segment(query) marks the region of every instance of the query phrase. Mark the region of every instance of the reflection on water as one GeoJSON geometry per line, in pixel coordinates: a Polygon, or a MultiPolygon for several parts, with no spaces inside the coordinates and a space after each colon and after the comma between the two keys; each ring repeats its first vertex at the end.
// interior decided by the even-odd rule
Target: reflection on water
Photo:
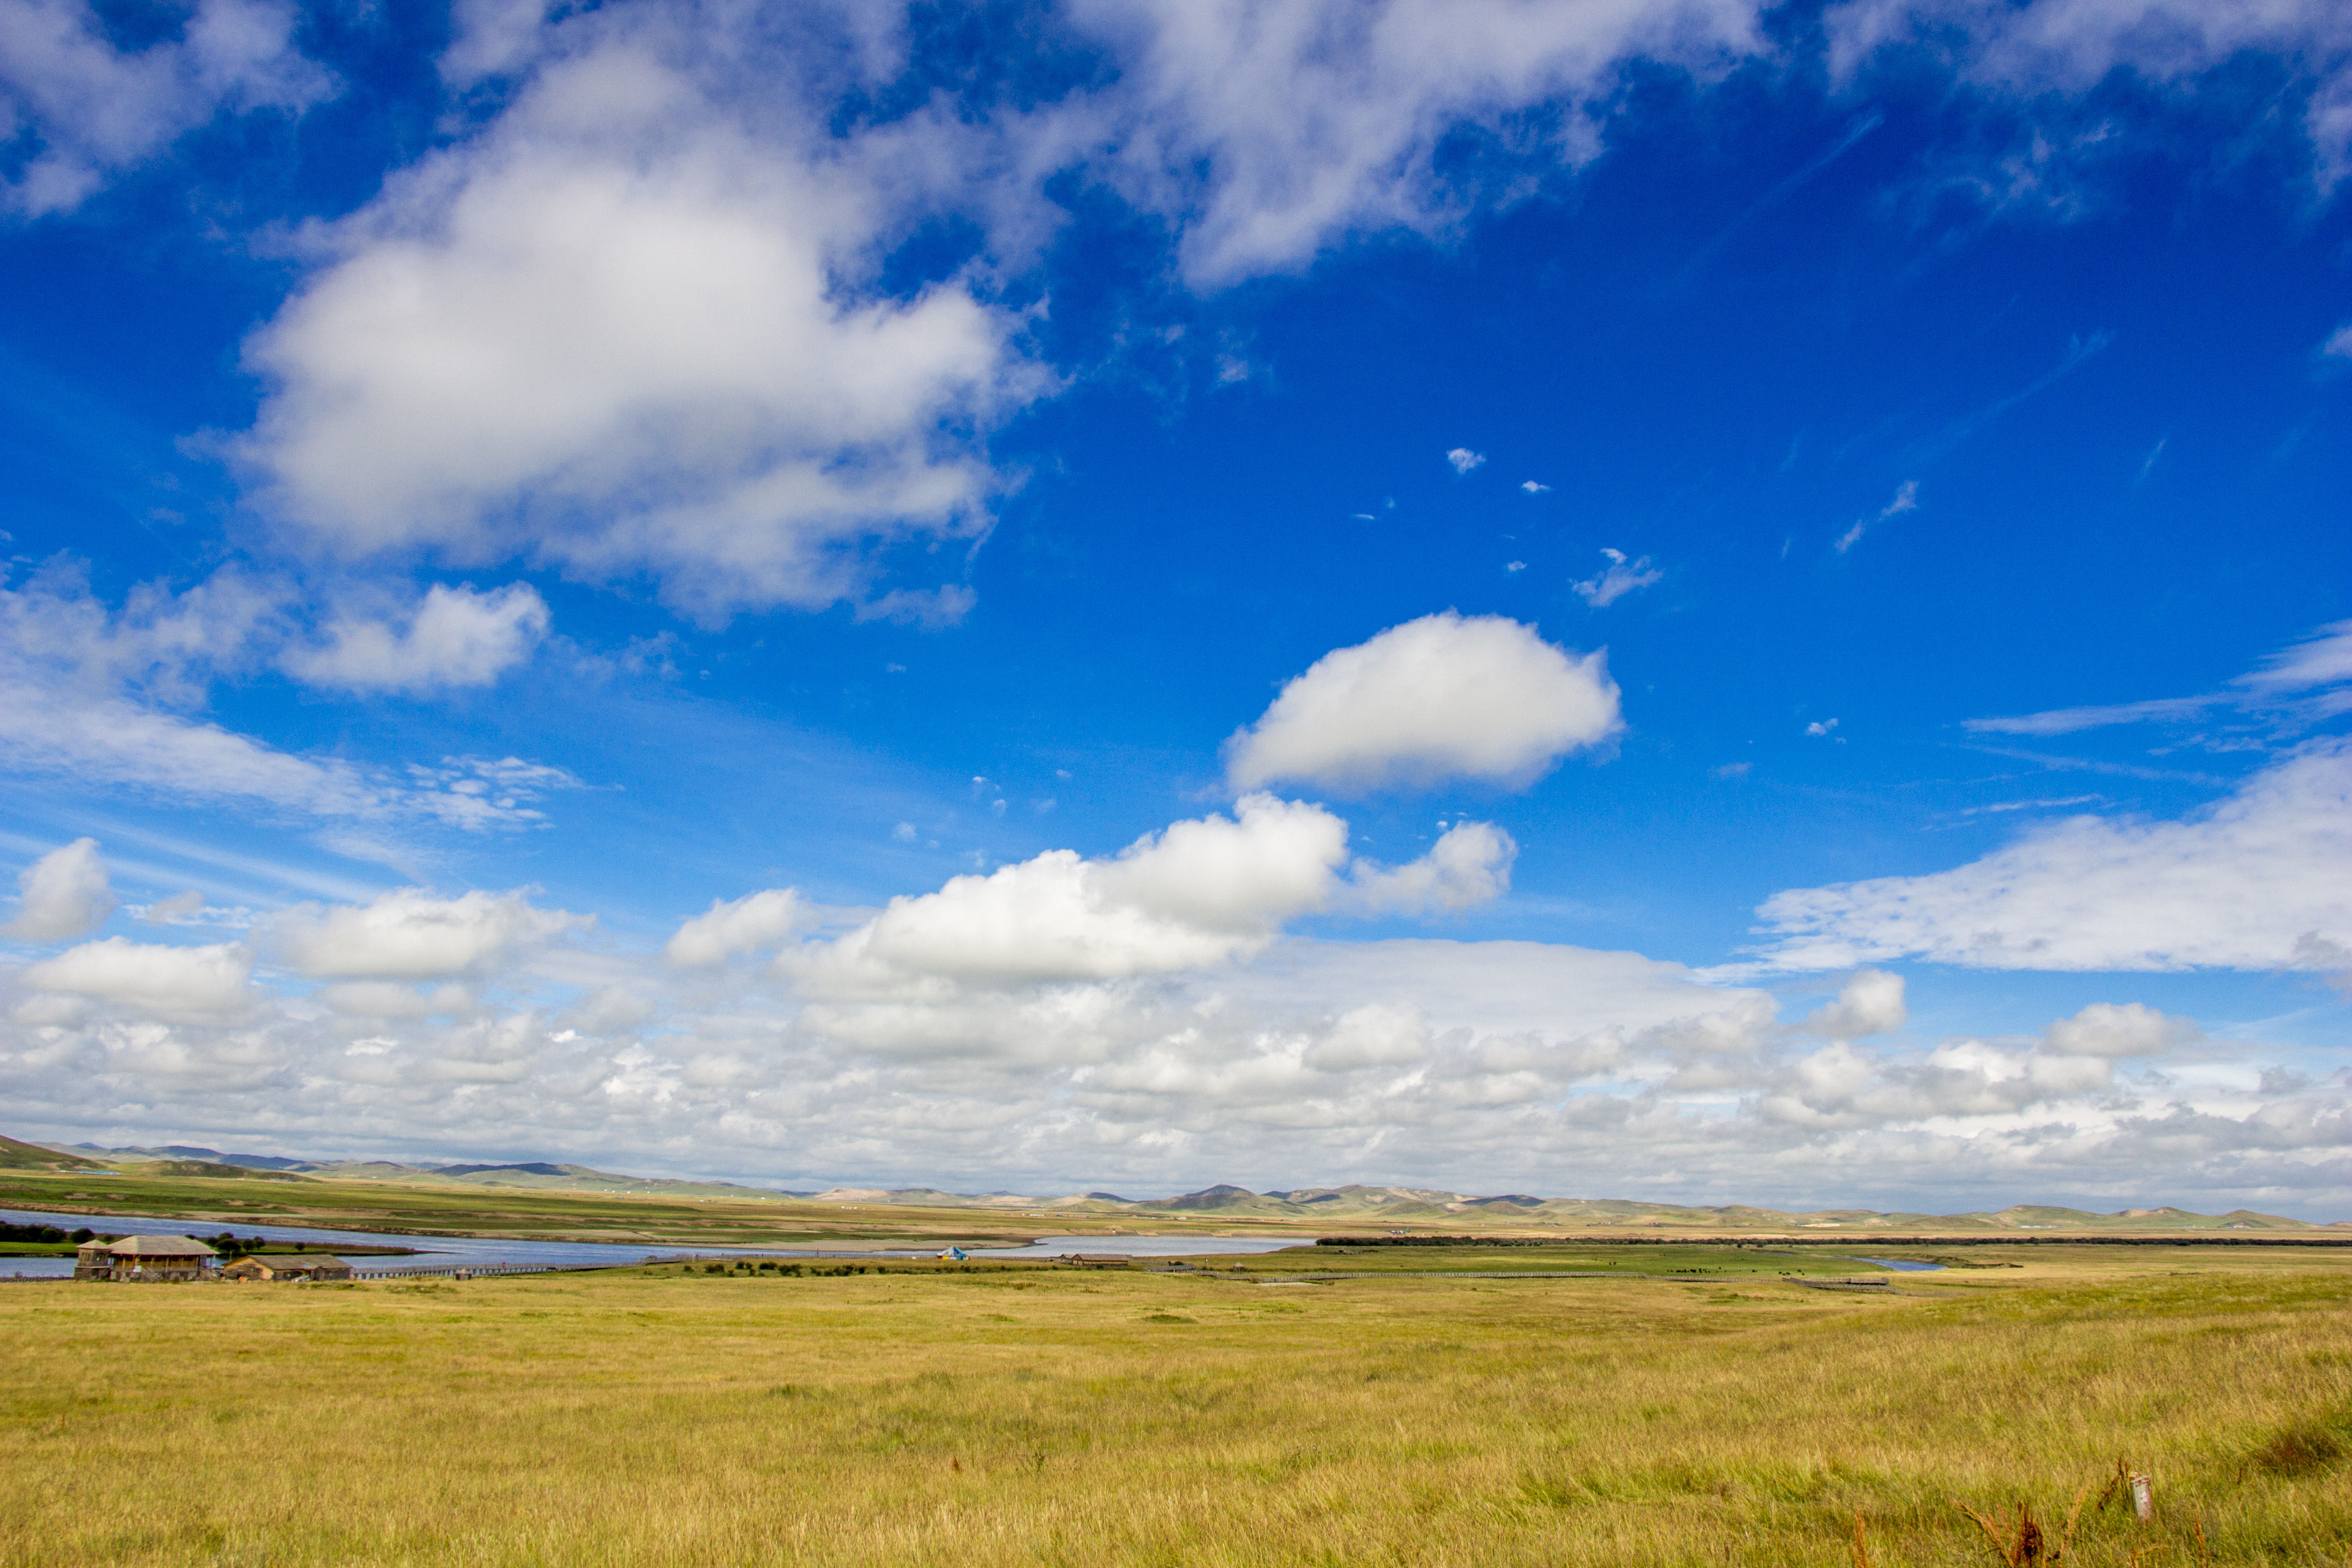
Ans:
{"type": "Polygon", "coordinates": [[[1031,1246],[1010,1249],[992,1248],[973,1256],[997,1258],[1039,1258],[1072,1254],[1162,1257],[1259,1254],[1297,1247],[1312,1247],[1312,1237],[1274,1238],[1186,1235],[1175,1236],[1117,1235],[1048,1237],[1031,1246]]]}
{"type": "Polygon", "coordinates": [[[1850,1260],[1864,1262],[1896,1271],[1942,1271],[1947,1266],[1938,1263],[1909,1260],[1886,1259],[1854,1257],[1850,1260]]]}

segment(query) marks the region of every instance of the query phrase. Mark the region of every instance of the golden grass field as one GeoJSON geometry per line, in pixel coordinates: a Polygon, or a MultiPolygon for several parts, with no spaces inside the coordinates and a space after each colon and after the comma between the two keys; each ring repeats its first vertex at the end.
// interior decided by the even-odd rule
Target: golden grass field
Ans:
{"type": "Polygon", "coordinates": [[[1972,1268],[1898,1278],[1891,1296],[1816,1290],[1777,1277],[1799,1260],[1750,1249],[1657,1248],[1648,1267],[1715,1270],[1579,1280],[1415,1275],[1403,1268],[1592,1265],[1605,1249],[1422,1258],[1318,1253],[1253,1258],[1239,1277],[997,1267],[823,1275],[664,1270],[352,1286],[0,1286],[0,1561],[10,1564],[1623,1563],[1853,1564],[1896,1565],[2001,1562],[1961,1505],[1988,1515],[2027,1504],[2071,1563],[2345,1563],[2352,1543],[2352,1263],[2319,1250],[1972,1248],[1972,1268]],[[2119,1460],[2155,1478],[2156,1522],[2094,1500],[2119,1460]],[[1269,1285],[1308,1266],[1374,1271],[1328,1284],[1269,1285]]]}

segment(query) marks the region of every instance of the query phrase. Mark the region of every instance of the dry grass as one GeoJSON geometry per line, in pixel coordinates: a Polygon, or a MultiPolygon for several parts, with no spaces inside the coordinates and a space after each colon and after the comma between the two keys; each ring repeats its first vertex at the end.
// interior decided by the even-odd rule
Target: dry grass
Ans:
{"type": "Polygon", "coordinates": [[[1693,1281],[1367,1279],[1301,1288],[1145,1274],[976,1272],[785,1279],[671,1273],[337,1288],[19,1286],[0,1294],[0,1563],[265,1564],[1178,1563],[1982,1564],[2002,1560],[1970,1511],[2015,1535],[2027,1512],[2068,1563],[2343,1563],[2352,1542],[2352,1268],[2308,1256],[2180,1264],[2039,1258],[2025,1270],[1904,1280],[1899,1300],[1811,1291],[1763,1276],[1693,1281]],[[2122,1459],[2156,1478],[2157,1522],[2137,1526],[2126,1500],[2089,1500],[2122,1459]]]}

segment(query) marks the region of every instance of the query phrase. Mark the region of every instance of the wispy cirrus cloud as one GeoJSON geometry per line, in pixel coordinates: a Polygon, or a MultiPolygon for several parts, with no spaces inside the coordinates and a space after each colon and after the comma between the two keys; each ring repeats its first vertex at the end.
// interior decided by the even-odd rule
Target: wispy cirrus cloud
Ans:
{"type": "Polygon", "coordinates": [[[2352,710],[2352,619],[2325,626],[2233,679],[2222,689],[2196,696],[2061,709],[2026,714],[1964,720],[1964,728],[1978,733],[2052,736],[2119,725],[2194,720],[2216,709],[2235,709],[2273,715],[2293,722],[2315,722],[2352,710]]]}
{"type": "MultiPolygon", "coordinates": [[[[135,589],[121,607],[100,601],[70,563],[52,563],[21,584],[0,584],[0,760],[18,772],[138,789],[161,798],[258,805],[316,820],[436,823],[466,829],[527,826],[544,819],[535,803],[550,791],[578,785],[566,771],[514,759],[451,758],[394,769],[291,752],[201,717],[205,692],[223,674],[249,671],[285,657],[295,625],[285,593],[227,571],[180,594],[155,584],[135,589]]],[[[449,649],[431,646],[427,626],[412,624],[404,637],[377,649],[404,680],[445,685],[453,675],[493,674],[512,649],[457,626],[449,649]]],[[[352,623],[344,623],[339,679],[360,675],[352,623]]],[[[474,614],[475,598],[461,591],[450,595],[445,611],[462,619],[474,614]]],[[[537,596],[524,590],[488,615],[538,605],[537,596]]]]}
{"type": "Polygon", "coordinates": [[[1601,552],[1608,563],[1605,569],[1592,578],[1571,583],[1570,587],[1593,609],[1603,608],[1626,595],[1664,580],[1663,571],[1653,566],[1649,556],[1629,560],[1624,552],[1606,547],[1601,552]]]}
{"type": "Polygon", "coordinates": [[[1894,497],[1873,516],[1859,520],[1832,544],[1837,554],[1846,554],[1861,541],[1867,530],[1874,524],[1918,509],[1916,480],[1907,480],[1899,486],[1894,497]]]}

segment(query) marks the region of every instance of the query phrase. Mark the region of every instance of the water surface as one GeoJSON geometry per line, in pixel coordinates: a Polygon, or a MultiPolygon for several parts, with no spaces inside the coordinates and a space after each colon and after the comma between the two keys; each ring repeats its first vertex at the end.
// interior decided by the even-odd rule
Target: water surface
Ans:
{"type": "MultiPolygon", "coordinates": [[[[352,1258],[356,1271],[467,1265],[627,1266],[689,1252],[697,1257],[783,1256],[797,1258],[931,1258],[947,1244],[897,1247],[714,1247],[432,1236],[286,1226],[240,1221],[229,1226],[215,1221],[0,1209],[0,1221],[130,1235],[216,1235],[225,1227],[242,1237],[304,1243],[331,1254],[339,1246],[397,1246],[416,1249],[416,1258],[352,1258]]],[[[1223,1254],[1257,1254],[1311,1243],[1311,1238],[1224,1237],[1187,1233],[1175,1236],[1052,1236],[1016,1247],[966,1247],[975,1259],[1051,1258],[1071,1253],[1166,1258],[1223,1254]]],[[[72,1273],[72,1258],[0,1258],[0,1278],[66,1278],[72,1273]]]]}

